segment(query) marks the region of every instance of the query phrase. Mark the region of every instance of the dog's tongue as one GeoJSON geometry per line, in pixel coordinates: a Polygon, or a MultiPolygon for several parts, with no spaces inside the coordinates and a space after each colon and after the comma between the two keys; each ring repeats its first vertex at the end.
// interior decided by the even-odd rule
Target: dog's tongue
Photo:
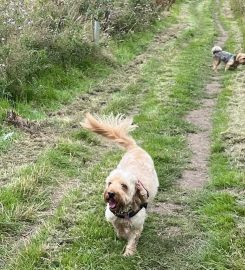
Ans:
{"type": "Polygon", "coordinates": [[[111,198],[109,201],[109,206],[112,210],[113,209],[116,207],[116,203],[115,199],[111,198]]]}

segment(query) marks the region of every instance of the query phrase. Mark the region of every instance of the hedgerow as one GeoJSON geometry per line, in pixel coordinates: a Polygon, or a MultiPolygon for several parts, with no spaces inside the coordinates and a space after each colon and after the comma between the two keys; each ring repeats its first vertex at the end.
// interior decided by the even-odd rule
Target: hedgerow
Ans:
{"type": "Polygon", "coordinates": [[[101,49],[92,42],[92,35],[91,24],[94,19],[100,21],[103,36],[109,39],[123,39],[128,33],[136,31],[142,30],[156,20],[159,12],[162,8],[167,6],[173,1],[131,0],[124,1],[108,0],[47,0],[41,1],[29,0],[31,1],[2,0],[0,4],[0,97],[6,97],[13,100],[26,100],[26,86],[35,80],[44,73],[58,66],[65,70],[74,67],[85,69],[90,63],[102,61],[104,58],[99,51],[101,49]]]}

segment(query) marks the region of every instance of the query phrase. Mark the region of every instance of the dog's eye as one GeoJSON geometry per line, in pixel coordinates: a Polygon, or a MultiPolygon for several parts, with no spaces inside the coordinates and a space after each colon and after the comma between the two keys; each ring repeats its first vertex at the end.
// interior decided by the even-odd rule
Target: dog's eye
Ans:
{"type": "Polygon", "coordinates": [[[112,185],[111,184],[111,182],[108,182],[108,186],[112,185]]]}
{"type": "Polygon", "coordinates": [[[120,185],[125,189],[129,188],[126,186],[128,185],[123,184],[120,185]]]}

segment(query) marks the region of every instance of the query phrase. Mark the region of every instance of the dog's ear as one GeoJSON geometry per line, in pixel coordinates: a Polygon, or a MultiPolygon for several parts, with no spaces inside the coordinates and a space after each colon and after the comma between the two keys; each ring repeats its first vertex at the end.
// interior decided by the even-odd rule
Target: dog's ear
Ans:
{"type": "Polygon", "coordinates": [[[141,196],[139,188],[139,183],[138,180],[135,184],[135,192],[132,199],[132,206],[133,210],[137,211],[136,210],[138,209],[142,202],[141,196]]]}
{"type": "Polygon", "coordinates": [[[138,180],[136,184],[136,193],[138,196],[141,202],[141,203],[145,203],[147,201],[149,193],[148,195],[148,192],[140,180],[138,180]]]}
{"type": "Polygon", "coordinates": [[[140,197],[139,193],[136,192],[133,197],[132,200],[132,206],[131,204],[132,210],[137,211],[140,207],[143,202],[142,201],[140,197]]]}

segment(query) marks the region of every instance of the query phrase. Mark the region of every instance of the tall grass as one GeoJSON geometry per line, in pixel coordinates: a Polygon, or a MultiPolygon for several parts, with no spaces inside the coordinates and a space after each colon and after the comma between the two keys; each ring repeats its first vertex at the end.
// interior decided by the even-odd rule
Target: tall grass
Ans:
{"type": "Polygon", "coordinates": [[[240,21],[239,25],[243,35],[243,42],[242,46],[244,50],[245,48],[245,1],[243,0],[230,0],[231,7],[235,15],[238,19],[240,21]]]}
{"type": "Polygon", "coordinates": [[[54,79],[58,72],[57,82],[71,69],[75,69],[81,72],[85,72],[93,66],[104,64],[111,64],[110,59],[108,60],[101,51],[101,47],[95,46],[92,41],[92,33],[91,24],[93,17],[101,22],[101,27],[103,39],[107,44],[108,38],[123,39],[128,33],[141,30],[148,26],[155,20],[160,9],[155,2],[148,0],[134,0],[122,1],[108,0],[100,1],[96,0],[92,1],[84,0],[80,1],[76,0],[60,1],[51,0],[41,1],[10,1],[4,0],[0,2],[0,97],[18,101],[42,100],[42,97],[50,99],[56,98],[52,93],[47,97],[45,91],[39,88],[38,95],[33,88],[31,91],[29,86],[41,77],[46,75],[52,73],[54,79]]]}

